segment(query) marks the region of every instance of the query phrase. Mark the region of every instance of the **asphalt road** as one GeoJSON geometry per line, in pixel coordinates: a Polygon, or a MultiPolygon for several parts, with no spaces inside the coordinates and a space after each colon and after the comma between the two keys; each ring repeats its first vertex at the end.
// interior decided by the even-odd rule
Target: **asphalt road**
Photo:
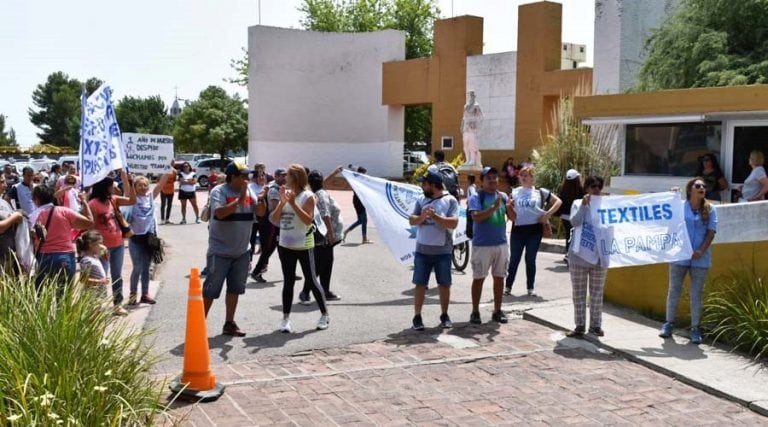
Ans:
{"type": "MultiPolygon", "coordinates": [[[[336,247],[331,290],[341,296],[341,301],[329,302],[330,329],[316,332],[315,325],[320,315],[316,305],[305,306],[294,304],[291,319],[294,332],[289,334],[276,332],[282,316],[281,298],[282,280],[277,252],[272,256],[264,285],[249,281],[245,295],[241,295],[235,319],[247,336],[241,339],[220,335],[224,319],[224,298],[214,302],[208,321],[208,334],[212,363],[239,363],[266,355],[289,354],[311,349],[338,347],[384,339],[410,328],[413,312],[412,301],[411,268],[398,264],[380,240],[376,229],[369,220],[369,236],[375,243],[362,245],[359,228],[350,233],[347,242],[336,247]]],[[[156,297],[158,304],[153,306],[144,327],[155,330],[154,347],[164,360],[157,366],[160,373],[181,371],[184,345],[188,275],[192,267],[203,267],[207,243],[207,224],[160,226],[160,235],[167,241],[166,260],[154,277],[162,283],[156,297]]],[[[525,297],[524,265],[519,269],[513,295],[504,298],[504,309],[513,312],[527,309],[534,305],[570,297],[570,282],[561,254],[540,252],[538,258],[537,288],[538,298],[525,297]]],[[[470,287],[471,266],[463,273],[454,271],[450,314],[454,323],[467,322],[471,309],[470,287]]],[[[423,313],[427,327],[438,325],[440,311],[433,275],[423,313]]],[[[351,192],[331,192],[340,205],[347,225],[354,220],[351,192]]],[[[486,280],[481,311],[484,322],[491,318],[491,282],[486,280]]],[[[177,224],[180,218],[180,208],[176,200],[171,218],[177,224]]],[[[205,194],[198,191],[200,206],[204,204],[205,194]]],[[[297,296],[302,284],[297,283],[295,292],[297,296]]]]}

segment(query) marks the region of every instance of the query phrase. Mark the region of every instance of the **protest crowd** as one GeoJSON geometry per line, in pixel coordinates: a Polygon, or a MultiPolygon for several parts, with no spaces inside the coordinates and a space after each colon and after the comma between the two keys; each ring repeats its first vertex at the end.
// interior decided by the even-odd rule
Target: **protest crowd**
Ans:
{"type": "MultiPolygon", "coordinates": [[[[225,287],[226,318],[222,331],[224,335],[245,336],[234,320],[239,296],[245,292],[248,277],[261,284],[272,254],[277,251],[283,278],[281,332],[292,333],[290,318],[297,281],[303,280],[297,302],[308,306],[314,298],[320,313],[316,329],[328,329],[331,320],[327,302],[341,299],[331,289],[335,247],[358,225],[362,228],[362,243],[369,243],[365,199],[354,194],[357,221],[345,230],[338,204],[325,188],[329,180],[345,171],[340,165],[325,178],[322,172],[295,163],[267,173],[265,164],[257,164],[252,170],[234,161],[210,180],[208,204],[197,209],[194,171],[185,164],[180,173],[172,168],[152,187],[148,178],[119,169],[83,190],[75,164],[65,163],[45,181],[35,184],[32,168],[25,168],[20,178],[7,168],[0,177],[0,253],[3,273],[17,275],[35,271],[38,287],[55,275],[62,283],[79,273],[80,283],[106,297],[111,287],[111,304],[114,315],[125,315],[122,272],[127,238],[132,267],[127,305],[157,303],[149,293],[150,265],[162,261],[162,244],[157,235],[158,224],[168,224],[177,181],[179,199],[192,205],[197,221],[209,222],[203,298],[206,315],[225,287]],[[156,197],[161,196],[160,219],[156,219],[156,197]]],[[[631,210],[615,217],[611,209],[602,209],[597,216],[589,207],[601,199],[604,182],[599,176],[582,177],[576,169],[568,170],[557,192],[535,186],[535,166],[529,163],[516,169],[510,162],[502,175],[495,167],[484,167],[466,190],[466,235],[471,239],[472,301],[469,323],[482,324],[479,308],[485,278],[490,274],[493,285],[493,322],[509,322],[501,307],[503,295],[511,295],[519,264],[525,259],[525,296],[536,298],[536,257],[543,238],[552,236],[551,217],[560,215],[566,234],[566,259],[572,281],[575,326],[568,336],[604,335],[601,314],[608,260],[593,244],[598,223],[672,217],[671,209],[631,210]],[[514,170],[514,185],[508,193],[498,190],[499,178],[510,177],[514,170]],[[589,324],[585,313],[589,294],[589,324]]],[[[416,229],[413,257],[414,313],[413,330],[425,329],[421,311],[432,272],[439,289],[441,328],[453,327],[449,313],[454,230],[459,226],[460,206],[456,171],[437,154],[438,160],[418,180],[422,190],[407,221],[416,229]]],[[[659,336],[670,337],[685,275],[691,275],[691,342],[701,343],[700,322],[703,287],[711,262],[711,244],[717,229],[717,210],[706,195],[712,186],[719,187],[721,178],[693,177],[685,186],[682,216],[690,243],[690,256],[670,263],[666,319],[659,336]]],[[[758,190],[748,189],[754,201],[768,193],[761,153],[752,153],[750,163],[756,171],[758,190]]],[[[357,176],[365,175],[365,167],[353,170],[357,176]]]]}

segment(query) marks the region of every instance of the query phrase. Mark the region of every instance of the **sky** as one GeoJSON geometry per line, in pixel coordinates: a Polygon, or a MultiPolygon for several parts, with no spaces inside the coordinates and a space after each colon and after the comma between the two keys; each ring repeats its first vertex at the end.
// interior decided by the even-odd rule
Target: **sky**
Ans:
{"type": "MultiPolygon", "coordinates": [[[[14,127],[20,146],[31,146],[39,141],[35,134],[40,131],[29,120],[28,110],[33,107],[31,96],[37,85],[44,83],[48,75],[58,70],[82,81],[94,76],[103,80],[112,87],[115,101],[127,96],[145,97],[159,94],[169,108],[177,93],[180,99],[196,99],[200,91],[211,85],[219,85],[229,92],[247,96],[246,89],[224,82],[224,78],[234,76],[229,60],[242,57],[241,49],[247,45],[247,27],[257,24],[290,28],[301,28],[300,0],[142,0],[120,1],[72,0],[1,0],[0,7],[0,114],[7,116],[6,129],[14,127]]],[[[517,7],[531,0],[438,0],[442,17],[472,15],[484,17],[484,54],[517,50],[517,7]]],[[[587,45],[587,66],[592,64],[594,29],[594,0],[563,0],[563,41],[587,45]]]]}

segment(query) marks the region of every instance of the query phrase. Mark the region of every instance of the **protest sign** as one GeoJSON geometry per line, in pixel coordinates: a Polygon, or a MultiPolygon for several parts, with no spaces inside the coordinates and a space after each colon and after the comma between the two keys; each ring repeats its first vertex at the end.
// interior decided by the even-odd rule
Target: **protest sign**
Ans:
{"type": "MultiPolygon", "coordinates": [[[[423,195],[422,189],[418,186],[391,181],[350,171],[344,170],[343,175],[360,199],[379,231],[379,236],[392,254],[402,265],[413,264],[417,227],[409,225],[409,217],[417,202],[423,195]]],[[[468,240],[465,233],[466,225],[466,217],[465,210],[462,206],[458,215],[459,223],[453,233],[454,245],[468,240]]]]}
{"type": "Polygon", "coordinates": [[[169,171],[171,167],[171,162],[174,157],[174,141],[173,136],[131,133],[122,133],[122,140],[126,148],[126,156],[128,169],[133,173],[144,174],[155,174],[159,175],[169,171]]]}
{"type": "MultiPolygon", "coordinates": [[[[685,224],[684,211],[684,202],[677,193],[672,192],[625,196],[591,197],[590,212],[596,226],[595,240],[601,261],[609,267],[618,267],[670,262],[690,259],[693,252],[685,224]]],[[[585,240],[583,231],[577,245],[582,246],[591,244],[590,238],[585,240]]]]}
{"type": "Polygon", "coordinates": [[[126,164],[125,151],[120,135],[120,131],[111,101],[111,91],[108,85],[102,84],[96,91],[87,98],[84,89],[81,100],[82,108],[79,157],[81,170],[82,186],[89,186],[101,180],[114,170],[123,168],[126,164]]]}

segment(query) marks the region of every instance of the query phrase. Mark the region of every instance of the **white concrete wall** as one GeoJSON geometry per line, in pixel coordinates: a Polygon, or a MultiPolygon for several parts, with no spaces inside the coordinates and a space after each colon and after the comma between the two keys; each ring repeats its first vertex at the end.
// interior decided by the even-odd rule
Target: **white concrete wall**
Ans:
{"type": "Polygon", "coordinates": [[[402,177],[404,117],[403,107],[382,106],[382,62],[405,59],[405,36],[403,32],[391,30],[369,33],[324,33],[260,26],[249,27],[249,164],[264,162],[269,170],[292,163],[299,163],[327,172],[339,165],[355,164],[365,166],[371,175],[387,177],[402,177]]]}
{"type": "Polygon", "coordinates": [[[621,93],[634,86],[639,69],[646,55],[645,45],[653,30],[661,25],[665,18],[673,12],[680,0],[595,0],[595,46],[593,80],[594,94],[621,93]]]}
{"type": "Polygon", "coordinates": [[[479,103],[485,118],[482,128],[478,135],[479,148],[483,150],[514,150],[515,120],[516,72],[516,52],[505,52],[494,54],[471,56],[467,57],[467,77],[466,84],[467,92],[474,89],[477,102],[479,103]]]}

